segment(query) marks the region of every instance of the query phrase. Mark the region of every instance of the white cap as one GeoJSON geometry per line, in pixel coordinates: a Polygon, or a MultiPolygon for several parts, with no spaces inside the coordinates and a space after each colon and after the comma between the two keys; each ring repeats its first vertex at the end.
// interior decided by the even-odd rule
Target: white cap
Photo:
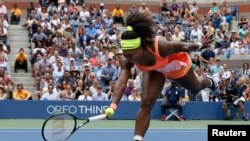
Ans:
{"type": "Polygon", "coordinates": [[[68,60],[73,61],[74,61],[74,58],[71,58],[68,60]]]}
{"type": "Polygon", "coordinates": [[[91,42],[95,43],[95,40],[91,40],[90,43],[93,43],[91,42]]]}
{"type": "Polygon", "coordinates": [[[88,64],[84,64],[84,67],[90,67],[90,65],[88,64]]]}
{"type": "Polygon", "coordinates": [[[100,6],[104,6],[104,3],[100,3],[100,6]]]}
{"type": "Polygon", "coordinates": [[[110,56],[106,59],[109,60],[113,60],[113,58],[114,57],[110,56]]]}

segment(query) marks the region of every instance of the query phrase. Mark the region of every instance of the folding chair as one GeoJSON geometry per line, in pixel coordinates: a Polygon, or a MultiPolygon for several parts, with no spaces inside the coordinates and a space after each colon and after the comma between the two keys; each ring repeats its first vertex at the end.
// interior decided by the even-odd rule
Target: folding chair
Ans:
{"type": "MultiPolygon", "coordinates": [[[[174,116],[177,118],[179,118],[177,119],[183,121],[183,118],[179,116],[179,110],[176,108],[171,108],[167,110],[169,111],[169,113],[166,117],[165,120],[168,120],[174,116]]],[[[182,100],[182,108],[185,104],[185,100],[182,100]]]]}
{"type": "Polygon", "coordinates": [[[178,113],[178,109],[174,108],[170,108],[172,109],[169,109],[170,114],[168,116],[167,115],[165,119],[168,120],[173,116],[177,117],[179,120],[180,117],[178,115],[179,111],[178,113]]]}

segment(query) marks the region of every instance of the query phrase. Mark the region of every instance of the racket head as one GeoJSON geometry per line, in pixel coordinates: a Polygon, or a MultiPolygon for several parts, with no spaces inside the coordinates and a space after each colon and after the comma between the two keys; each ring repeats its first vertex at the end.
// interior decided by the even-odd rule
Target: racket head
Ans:
{"type": "Polygon", "coordinates": [[[75,131],[76,130],[77,122],[77,118],[74,116],[70,114],[66,113],[59,113],[54,115],[53,115],[48,118],[43,124],[42,129],[42,136],[44,140],[45,141],[63,141],[70,137],[75,131]]]}

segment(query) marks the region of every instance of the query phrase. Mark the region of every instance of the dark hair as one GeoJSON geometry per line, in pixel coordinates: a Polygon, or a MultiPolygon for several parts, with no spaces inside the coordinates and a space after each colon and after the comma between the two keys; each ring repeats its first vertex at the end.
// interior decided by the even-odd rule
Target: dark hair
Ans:
{"type": "Polygon", "coordinates": [[[58,62],[57,65],[61,64],[62,65],[63,65],[62,62],[58,62]]]}
{"type": "Polygon", "coordinates": [[[17,84],[17,87],[22,87],[23,90],[23,87],[24,89],[23,84],[19,83],[21,84],[17,84]]]}
{"type": "Polygon", "coordinates": [[[132,75],[131,72],[129,78],[135,80],[137,75],[138,75],[137,70],[134,68],[135,73],[132,75]]]}
{"type": "Polygon", "coordinates": [[[85,90],[89,91],[89,87],[87,86],[83,88],[85,89],[83,90],[85,90]]]}
{"type": "Polygon", "coordinates": [[[121,36],[121,39],[135,39],[139,37],[138,33],[134,31],[124,31],[121,36]]]}
{"type": "Polygon", "coordinates": [[[54,85],[50,83],[49,82],[48,87],[50,86],[54,88],[54,85]]]}
{"type": "Polygon", "coordinates": [[[206,66],[204,69],[204,71],[209,70],[207,71],[211,72],[210,68],[206,66]]]}
{"type": "Polygon", "coordinates": [[[24,51],[24,48],[20,48],[19,51],[24,51]]]}
{"type": "Polygon", "coordinates": [[[153,29],[153,27],[154,23],[152,19],[151,19],[147,16],[143,14],[137,12],[132,14],[131,14],[127,17],[126,22],[126,26],[131,26],[133,29],[133,31],[126,31],[122,33],[121,38],[122,39],[134,39],[138,37],[138,35],[141,39],[141,44],[143,47],[146,43],[148,44],[152,44],[153,42],[153,38],[155,37],[155,33],[153,29]]]}
{"type": "Polygon", "coordinates": [[[247,86],[245,84],[242,88],[243,93],[247,88],[247,86]]]}

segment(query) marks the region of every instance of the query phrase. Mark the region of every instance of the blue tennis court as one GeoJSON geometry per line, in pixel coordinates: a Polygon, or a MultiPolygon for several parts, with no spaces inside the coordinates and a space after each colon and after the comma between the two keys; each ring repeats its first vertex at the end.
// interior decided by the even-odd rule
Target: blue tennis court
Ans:
{"type": "MultiPolygon", "coordinates": [[[[146,136],[144,141],[178,141],[184,140],[189,141],[206,141],[207,139],[207,130],[205,129],[190,128],[188,129],[176,129],[178,128],[170,129],[160,129],[152,128],[154,129],[149,129],[146,136]]],[[[109,128],[105,129],[101,128],[95,129],[86,129],[82,128],[84,129],[80,129],[74,134],[71,137],[68,141],[102,141],[132,141],[133,139],[133,129],[126,128],[118,129],[111,129],[109,128]]],[[[42,137],[41,136],[41,130],[39,129],[0,129],[0,141],[43,141],[42,137]]]]}

